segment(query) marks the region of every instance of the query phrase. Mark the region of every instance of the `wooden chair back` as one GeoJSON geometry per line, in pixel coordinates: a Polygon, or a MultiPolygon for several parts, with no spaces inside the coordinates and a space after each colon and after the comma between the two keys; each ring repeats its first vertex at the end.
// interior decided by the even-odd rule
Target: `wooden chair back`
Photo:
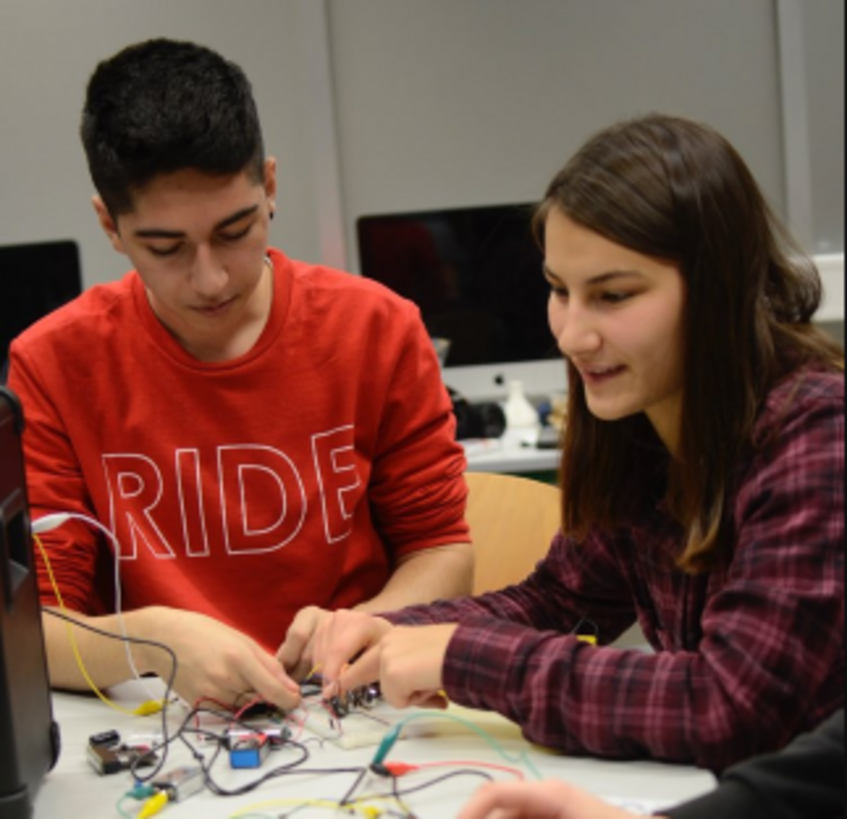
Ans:
{"type": "Polygon", "coordinates": [[[474,594],[497,590],[522,581],[532,572],[536,565],[548,552],[551,541],[560,527],[560,493],[556,486],[528,478],[493,473],[469,472],[465,474],[469,492],[466,515],[474,545],[476,560],[474,594]]]}

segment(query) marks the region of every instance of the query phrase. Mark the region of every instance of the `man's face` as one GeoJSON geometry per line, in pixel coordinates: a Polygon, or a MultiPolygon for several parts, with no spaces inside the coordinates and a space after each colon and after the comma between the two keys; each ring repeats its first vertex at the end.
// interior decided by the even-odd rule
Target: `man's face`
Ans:
{"type": "Polygon", "coordinates": [[[156,316],[186,350],[202,360],[226,360],[244,352],[244,338],[256,340],[269,314],[272,295],[271,271],[265,262],[269,221],[276,189],[274,160],[266,160],[264,184],[252,180],[246,171],[231,176],[213,176],[192,169],[158,176],[133,196],[133,210],[112,220],[99,198],[94,201],[100,220],[115,249],[129,257],[147,289],[149,302],[156,316]]]}

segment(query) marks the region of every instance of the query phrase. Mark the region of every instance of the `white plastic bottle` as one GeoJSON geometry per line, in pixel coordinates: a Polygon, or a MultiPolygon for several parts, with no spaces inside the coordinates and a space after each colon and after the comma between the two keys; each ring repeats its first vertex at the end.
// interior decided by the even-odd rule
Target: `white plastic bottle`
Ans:
{"type": "Polygon", "coordinates": [[[504,412],[506,417],[507,429],[511,430],[518,429],[528,429],[537,428],[539,424],[539,415],[531,403],[526,397],[523,390],[522,381],[516,380],[508,383],[508,396],[504,406],[504,412]]]}

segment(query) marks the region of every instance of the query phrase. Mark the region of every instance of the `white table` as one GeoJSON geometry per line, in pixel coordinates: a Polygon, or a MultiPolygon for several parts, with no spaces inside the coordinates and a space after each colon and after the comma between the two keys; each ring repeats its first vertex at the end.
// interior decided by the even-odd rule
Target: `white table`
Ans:
{"type": "Polygon", "coordinates": [[[535,432],[507,431],[501,438],[491,439],[478,439],[462,441],[467,457],[467,471],[479,472],[516,473],[541,472],[555,472],[558,468],[561,454],[559,449],[540,449],[535,446],[535,432]]]}
{"type": "MultiPolygon", "coordinates": [[[[134,732],[146,733],[160,729],[160,716],[130,717],[112,709],[91,696],[56,693],[53,699],[55,716],[61,727],[62,750],[58,764],[42,783],[35,801],[34,819],[62,819],[81,816],[87,819],[115,819],[120,816],[115,806],[133,784],[128,773],[99,776],[87,760],[85,750],[89,735],[114,728],[125,737],[134,732]]],[[[497,715],[452,708],[449,712],[469,720],[493,737],[513,756],[525,753],[543,777],[568,780],[611,801],[631,800],[645,808],[657,809],[709,791],[714,785],[713,775],[700,769],[649,762],[617,762],[559,756],[525,743],[516,726],[497,715]]],[[[167,804],[161,815],[165,819],[224,819],[237,811],[275,799],[340,799],[356,779],[352,774],[332,775],[283,777],[264,784],[251,793],[235,797],[220,797],[205,791],[180,802],[167,804]]],[[[425,727],[429,735],[398,740],[386,761],[422,764],[448,760],[459,760],[508,765],[489,744],[467,726],[434,718],[414,724],[425,727]]],[[[459,777],[406,798],[406,803],[420,819],[450,819],[483,780],[469,777],[459,777]]],[[[310,741],[309,768],[366,767],[375,753],[374,746],[345,751],[328,742],[321,747],[310,741]]],[[[233,788],[252,780],[283,761],[288,751],[272,751],[260,770],[232,770],[224,753],[215,764],[212,774],[223,787],[233,788]]],[[[115,701],[131,708],[146,698],[134,681],[110,691],[115,701]]],[[[192,762],[185,747],[177,741],[173,746],[163,771],[192,762]]],[[[407,776],[399,781],[407,788],[451,770],[438,768],[407,776]]],[[[297,819],[336,816],[332,811],[311,808],[296,811],[297,819]]],[[[268,806],[255,814],[278,818],[292,807],[268,806]]],[[[177,705],[168,716],[172,726],[179,723],[184,713],[177,705]]],[[[134,815],[141,803],[129,799],[122,806],[134,815]]],[[[493,773],[498,778],[510,778],[507,774],[493,773]]],[[[525,767],[526,779],[532,776],[525,767]]]]}

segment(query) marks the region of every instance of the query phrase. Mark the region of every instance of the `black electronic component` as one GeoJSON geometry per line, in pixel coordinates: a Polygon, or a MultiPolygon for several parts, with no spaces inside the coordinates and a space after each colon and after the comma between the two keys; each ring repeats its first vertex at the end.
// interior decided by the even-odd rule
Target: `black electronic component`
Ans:
{"type": "Polygon", "coordinates": [[[371,710],[381,698],[381,690],[378,683],[374,683],[353,689],[342,696],[335,696],[325,702],[335,716],[342,719],[355,710],[371,710]]]}
{"type": "Polygon", "coordinates": [[[264,701],[257,701],[241,709],[238,714],[240,720],[247,720],[253,718],[257,718],[275,716],[280,714],[279,708],[275,704],[264,701]]]}
{"type": "Polygon", "coordinates": [[[156,754],[146,749],[142,749],[119,747],[109,748],[102,745],[88,744],[86,754],[90,763],[97,773],[101,775],[109,775],[135,767],[150,767],[158,760],[156,754]]]}
{"type": "Polygon", "coordinates": [[[94,734],[89,737],[89,743],[92,745],[110,747],[119,744],[120,740],[120,735],[118,731],[114,729],[109,730],[94,734]]]}

